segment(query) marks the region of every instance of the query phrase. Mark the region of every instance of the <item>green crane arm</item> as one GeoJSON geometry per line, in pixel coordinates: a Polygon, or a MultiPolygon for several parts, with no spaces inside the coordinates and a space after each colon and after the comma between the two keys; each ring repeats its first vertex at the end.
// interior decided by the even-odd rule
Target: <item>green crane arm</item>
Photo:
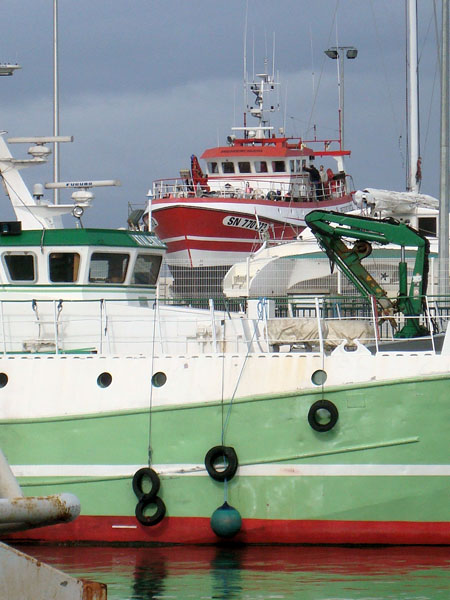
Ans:
{"type": "Polygon", "coordinates": [[[382,220],[330,211],[314,210],[307,214],[305,220],[317,239],[319,244],[333,263],[337,264],[342,271],[363,295],[374,297],[384,313],[396,310],[413,319],[406,319],[406,325],[395,335],[399,337],[411,337],[428,333],[420,324],[418,318],[424,311],[424,297],[427,289],[429,244],[428,239],[409,226],[392,219],[382,220]],[[393,302],[387,296],[386,292],[360,262],[372,252],[371,242],[376,242],[382,245],[395,244],[402,248],[402,258],[399,264],[399,292],[397,300],[393,302]],[[407,266],[403,256],[405,247],[416,247],[416,258],[409,289],[407,279],[407,266]],[[358,240],[351,247],[347,246],[342,238],[358,240]]]}

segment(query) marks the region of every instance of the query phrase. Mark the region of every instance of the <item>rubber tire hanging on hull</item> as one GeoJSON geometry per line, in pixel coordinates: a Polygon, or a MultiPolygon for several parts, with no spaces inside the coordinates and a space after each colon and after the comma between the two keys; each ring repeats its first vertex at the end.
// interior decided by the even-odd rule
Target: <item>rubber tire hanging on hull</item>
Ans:
{"type": "Polygon", "coordinates": [[[237,455],[233,447],[221,446],[215,446],[208,451],[205,457],[205,466],[210,477],[217,481],[222,482],[226,480],[229,481],[234,477],[238,467],[238,460],[237,455]],[[225,458],[227,464],[224,470],[216,470],[215,464],[220,457],[225,458]]]}
{"type": "Polygon", "coordinates": [[[160,488],[160,480],[158,474],[152,469],[148,467],[140,468],[134,475],[132,482],[133,490],[138,499],[138,502],[135,509],[135,514],[138,521],[145,526],[153,526],[159,523],[164,517],[166,513],[166,507],[162,499],[157,495],[160,488]],[[145,478],[149,478],[151,485],[151,489],[147,493],[143,491],[142,485],[145,478]],[[144,515],[146,508],[152,505],[156,505],[156,512],[149,516],[144,515]]]}
{"type": "Polygon", "coordinates": [[[159,496],[155,496],[154,498],[149,500],[144,498],[141,499],[136,506],[135,513],[137,519],[142,525],[147,526],[153,526],[161,522],[164,517],[166,513],[166,507],[163,501],[159,496]],[[156,505],[156,512],[149,516],[145,516],[145,509],[152,504],[156,505]]]}
{"type": "Polygon", "coordinates": [[[133,491],[138,498],[140,500],[144,495],[148,497],[155,497],[160,489],[160,480],[158,474],[152,469],[148,467],[144,467],[135,472],[132,482],[133,491]],[[142,484],[145,478],[149,479],[151,484],[151,488],[149,492],[145,493],[142,488],[142,484]]]}
{"type": "Polygon", "coordinates": [[[339,416],[338,410],[336,406],[331,402],[327,400],[323,399],[313,403],[308,413],[308,421],[311,427],[316,431],[321,432],[325,432],[331,430],[336,424],[338,420],[339,416]],[[326,423],[321,423],[318,419],[318,412],[321,410],[326,410],[330,415],[330,420],[326,423]]]}

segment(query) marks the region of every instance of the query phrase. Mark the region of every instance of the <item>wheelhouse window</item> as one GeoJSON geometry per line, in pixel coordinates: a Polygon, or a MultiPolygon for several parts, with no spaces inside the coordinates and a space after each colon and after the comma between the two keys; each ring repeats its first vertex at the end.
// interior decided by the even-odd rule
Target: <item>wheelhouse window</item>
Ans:
{"type": "Polygon", "coordinates": [[[35,281],[37,276],[35,256],[30,253],[23,253],[16,252],[14,253],[8,253],[3,256],[8,275],[11,281],[24,282],[35,281]]]}
{"type": "Polygon", "coordinates": [[[242,173],[251,173],[251,167],[250,162],[246,161],[244,162],[238,162],[239,172],[242,173]]]}
{"type": "Polygon", "coordinates": [[[290,160],[289,162],[290,168],[290,172],[293,173],[297,173],[302,172],[302,161],[298,159],[294,159],[296,160],[290,160]]]}
{"type": "Polygon", "coordinates": [[[219,171],[217,162],[208,162],[207,165],[208,172],[211,174],[217,174],[219,171]]]}
{"type": "Polygon", "coordinates": [[[255,171],[258,173],[267,173],[268,171],[267,162],[265,161],[255,161],[255,171]]]}
{"type": "Polygon", "coordinates": [[[232,162],[222,162],[222,169],[224,174],[228,174],[233,173],[235,172],[234,163],[232,162]]]}
{"type": "Polygon", "coordinates": [[[92,254],[90,263],[89,276],[89,282],[96,283],[104,283],[108,284],[113,283],[123,283],[126,277],[129,260],[129,255],[124,253],[97,252],[92,254]]]}
{"type": "Polygon", "coordinates": [[[284,172],[285,172],[286,168],[285,165],[285,161],[277,160],[279,161],[272,161],[272,171],[277,173],[284,172]]]}
{"type": "Polygon", "coordinates": [[[162,256],[158,255],[144,254],[138,254],[131,279],[131,284],[142,285],[156,285],[162,260],[162,256]]]}
{"type": "Polygon", "coordinates": [[[50,253],[49,258],[49,277],[51,282],[77,282],[80,262],[80,255],[77,253],[71,253],[65,252],[63,253],[50,253]]]}

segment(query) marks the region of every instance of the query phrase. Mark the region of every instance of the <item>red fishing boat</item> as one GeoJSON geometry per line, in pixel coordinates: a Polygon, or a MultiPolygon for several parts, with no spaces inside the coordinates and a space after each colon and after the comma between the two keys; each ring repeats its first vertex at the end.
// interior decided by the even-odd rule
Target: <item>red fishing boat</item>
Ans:
{"type": "Polygon", "coordinates": [[[265,107],[265,97],[279,85],[270,74],[264,73],[256,76],[258,80],[247,84],[248,90],[255,95],[254,105],[248,105],[244,115],[244,126],[233,128],[233,134],[227,137],[227,145],[206,149],[200,157],[204,163],[203,169],[196,156],[192,155],[190,168],[181,170],[179,178],[156,180],[149,194],[148,213],[148,224],[167,245],[169,264],[182,264],[194,267],[232,264],[260,248],[264,242],[274,243],[296,239],[305,226],[304,216],[310,211],[317,208],[346,212],[353,208],[351,180],[345,171],[344,158],[351,153],[343,149],[340,140],[308,140],[286,137],[282,128],[276,134],[267,116],[276,106],[265,107]],[[247,126],[247,115],[256,118],[257,126],[247,126]]]}

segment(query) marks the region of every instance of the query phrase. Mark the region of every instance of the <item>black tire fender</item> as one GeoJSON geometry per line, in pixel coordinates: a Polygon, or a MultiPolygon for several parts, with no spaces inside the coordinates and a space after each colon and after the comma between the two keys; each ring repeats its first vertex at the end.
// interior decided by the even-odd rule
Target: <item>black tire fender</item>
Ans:
{"type": "Polygon", "coordinates": [[[144,496],[148,499],[152,499],[155,498],[160,488],[160,480],[158,474],[152,469],[148,467],[144,467],[135,472],[133,477],[132,484],[133,490],[138,499],[141,500],[144,496]],[[151,489],[147,493],[143,491],[142,484],[145,478],[149,478],[151,485],[151,489]]]}
{"type": "Polygon", "coordinates": [[[207,471],[211,478],[217,481],[222,482],[226,480],[229,481],[234,477],[238,467],[238,457],[233,447],[223,446],[215,446],[208,451],[205,457],[205,466],[207,471]],[[224,457],[227,464],[223,470],[217,470],[215,464],[220,457],[224,457]]]}
{"type": "Polygon", "coordinates": [[[330,431],[336,424],[339,417],[339,413],[337,407],[330,401],[323,399],[313,403],[308,412],[308,421],[310,425],[315,431],[322,432],[330,431]],[[330,416],[330,420],[326,423],[321,423],[318,417],[318,412],[321,410],[327,410],[330,416]]]}
{"type": "Polygon", "coordinates": [[[156,525],[161,522],[164,517],[166,513],[166,507],[162,499],[158,496],[149,499],[144,496],[137,504],[135,510],[135,514],[137,519],[142,525],[147,526],[152,526],[156,525]],[[156,505],[156,512],[149,516],[145,516],[145,509],[152,505],[156,505]]]}

